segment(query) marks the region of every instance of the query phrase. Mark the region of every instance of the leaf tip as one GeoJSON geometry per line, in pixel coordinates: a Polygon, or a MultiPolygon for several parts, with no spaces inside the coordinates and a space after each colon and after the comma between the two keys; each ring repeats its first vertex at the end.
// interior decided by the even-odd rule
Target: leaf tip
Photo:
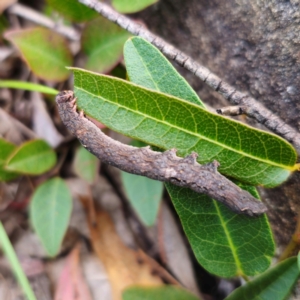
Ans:
{"type": "Polygon", "coordinates": [[[293,168],[293,171],[300,171],[300,163],[296,163],[293,168]]]}

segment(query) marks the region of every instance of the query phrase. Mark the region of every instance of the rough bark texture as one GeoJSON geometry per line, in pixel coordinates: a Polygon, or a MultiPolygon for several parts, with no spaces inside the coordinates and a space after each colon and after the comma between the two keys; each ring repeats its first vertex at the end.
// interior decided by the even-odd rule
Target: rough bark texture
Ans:
{"type": "Polygon", "coordinates": [[[264,204],[226,178],[217,171],[219,164],[217,161],[204,165],[200,165],[196,160],[198,155],[194,152],[184,158],[176,157],[176,149],[172,149],[164,152],[156,152],[151,150],[149,146],[141,148],[134,147],[124,144],[112,139],[104,134],[96,125],[84,117],[83,113],[76,112],[76,100],[72,91],[63,91],[57,95],[56,101],[61,119],[70,132],[77,137],[83,146],[103,162],[111,165],[129,173],[145,176],[157,180],[171,183],[181,187],[187,187],[199,193],[205,194],[222,203],[226,204],[229,208],[237,213],[246,214],[252,216],[261,214],[267,211],[264,204]]]}
{"type": "MultiPolygon", "coordinates": [[[[296,129],[300,130],[300,104],[299,100],[300,82],[300,5],[298,0],[285,1],[281,0],[263,0],[259,1],[237,0],[213,1],[197,0],[161,0],[156,4],[136,16],[145,22],[149,29],[191,56],[239,90],[247,92],[271,110],[296,129]]],[[[263,195],[266,203],[269,207],[269,215],[278,245],[281,249],[287,244],[295,228],[296,216],[300,208],[300,174],[296,174],[285,184],[278,188],[264,191],[263,195]]],[[[190,73],[183,70],[187,79],[191,82],[203,101],[217,107],[226,105],[223,99],[190,73]]]]}

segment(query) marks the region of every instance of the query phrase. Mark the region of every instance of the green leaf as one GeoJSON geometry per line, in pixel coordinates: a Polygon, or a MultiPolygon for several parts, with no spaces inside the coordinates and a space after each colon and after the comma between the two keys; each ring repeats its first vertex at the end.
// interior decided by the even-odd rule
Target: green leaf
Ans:
{"type": "Polygon", "coordinates": [[[297,257],[292,257],[280,263],[273,268],[267,271],[245,285],[238,288],[225,299],[228,300],[268,300],[272,299],[281,300],[285,299],[289,296],[293,289],[293,288],[299,277],[299,270],[297,264],[297,257]]]}
{"type": "Polygon", "coordinates": [[[96,17],[97,17],[98,13],[90,8],[80,3],[76,0],[47,0],[47,3],[54,9],[60,13],[65,17],[75,22],[82,22],[90,20],[96,17]]]}
{"type": "Polygon", "coordinates": [[[125,289],[122,295],[122,300],[198,300],[200,299],[188,291],[182,288],[175,286],[168,285],[170,286],[164,286],[132,286],[125,289]]]}
{"type": "MultiPolygon", "coordinates": [[[[270,258],[274,252],[274,244],[271,231],[266,216],[251,220],[247,217],[237,216],[231,212],[222,204],[204,195],[200,195],[189,190],[168,184],[167,189],[174,205],[181,220],[183,227],[198,261],[202,265],[210,272],[220,276],[230,277],[238,275],[254,275],[267,269],[270,263],[270,258]],[[242,228],[243,237],[254,237],[253,242],[255,247],[250,246],[252,255],[256,257],[255,262],[248,263],[249,254],[244,255],[243,250],[249,253],[247,245],[249,243],[243,238],[238,238],[234,228],[242,228]],[[264,244],[263,250],[259,245],[264,244]]],[[[153,45],[140,38],[133,38],[125,44],[124,51],[124,55],[128,72],[129,78],[138,84],[170,94],[204,106],[187,83],[153,45]],[[157,72],[162,65],[163,72],[157,72]],[[172,78],[172,84],[165,78],[172,78]]],[[[255,187],[243,186],[256,197],[259,198],[255,187]]]]}
{"type": "Polygon", "coordinates": [[[4,168],[6,161],[11,154],[13,153],[16,148],[16,146],[3,139],[0,138],[0,181],[8,181],[13,179],[17,177],[18,175],[17,173],[11,172],[4,169],[4,168]]]}
{"type": "Polygon", "coordinates": [[[159,208],[160,201],[162,197],[163,189],[163,185],[161,182],[150,179],[146,177],[134,175],[125,172],[121,172],[122,180],[127,196],[131,204],[143,223],[147,226],[151,226],[155,224],[156,219],[159,208]]]}
{"type": "MultiPolygon", "coordinates": [[[[250,218],[247,216],[235,214],[225,206],[203,194],[199,194],[189,189],[181,188],[176,187],[170,184],[166,184],[167,189],[171,196],[172,201],[179,216],[185,232],[191,245],[198,262],[207,270],[212,273],[222,277],[230,277],[242,275],[250,276],[259,274],[268,268],[272,257],[274,253],[274,243],[267,219],[265,215],[255,218],[250,218]]],[[[254,193],[255,188],[251,187],[241,186],[258,198],[258,195],[254,193]]]]}
{"type": "Polygon", "coordinates": [[[129,33],[115,24],[108,20],[103,17],[100,17],[87,24],[83,32],[82,39],[82,47],[84,51],[87,56],[86,68],[90,70],[95,71],[102,73],[105,73],[109,71],[118,64],[122,57],[122,50],[124,42],[130,37],[129,33]]]}
{"type": "Polygon", "coordinates": [[[74,75],[75,93],[78,99],[77,104],[87,114],[114,130],[163,149],[177,148],[179,156],[184,156],[194,151],[199,154],[198,162],[207,163],[215,159],[220,163],[219,172],[254,185],[260,184],[269,187],[275,186],[285,181],[295,168],[296,152],[286,141],[274,135],[250,127],[224,117],[209,112],[199,106],[171,96],[143,88],[119,79],[97,74],[76,68],[72,68],[74,75]]]}
{"type": "Polygon", "coordinates": [[[94,183],[96,178],[99,166],[99,160],[82,146],[81,146],[77,149],[74,162],[74,168],[77,175],[81,178],[85,180],[90,184],[94,183]]]}
{"type": "Polygon", "coordinates": [[[60,92],[58,90],[42,85],[29,82],[22,81],[8,80],[0,80],[0,87],[2,87],[18,89],[33,91],[40,92],[45,94],[49,94],[56,95],[60,92]]]}
{"type": "Polygon", "coordinates": [[[67,79],[69,75],[69,71],[64,67],[72,65],[72,56],[65,39],[60,35],[48,29],[35,27],[29,29],[9,31],[5,34],[5,38],[14,44],[18,48],[29,67],[40,79],[56,82],[63,81],[67,79]]]}
{"type": "Polygon", "coordinates": [[[5,170],[14,171],[20,173],[32,175],[39,175],[51,169],[55,165],[56,161],[56,157],[55,153],[51,147],[43,140],[34,140],[25,143],[18,147],[11,155],[6,162],[5,170]]]}
{"type": "Polygon", "coordinates": [[[157,48],[142,38],[138,37],[133,37],[128,39],[124,46],[124,58],[129,79],[134,83],[147,88],[177,97],[177,98],[184,99],[192,103],[197,104],[205,108],[205,106],[191,87],[187,82],[176,70],[172,65],[162,54],[157,48]]]}
{"type": "MultiPolygon", "coordinates": [[[[146,226],[151,226],[155,224],[155,223],[163,193],[163,183],[155,180],[150,179],[146,177],[136,175],[125,172],[121,172],[121,176],[123,185],[128,199],[130,203],[141,220],[146,226]]],[[[134,140],[130,144],[136,147],[144,147],[148,145],[140,141],[134,140]]]]}
{"type": "Polygon", "coordinates": [[[55,256],[59,250],[62,241],[68,226],[72,208],[72,201],[70,192],[67,186],[63,180],[59,178],[54,178],[42,184],[35,191],[30,204],[30,214],[32,225],[49,256],[55,256]]]}
{"type": "Polygon", "coordinates": [[[159,0],[112,0],[112,4],[115,9],[121,13],[132,13],[140,11],[153,4],[157,2],[159,0]]]}

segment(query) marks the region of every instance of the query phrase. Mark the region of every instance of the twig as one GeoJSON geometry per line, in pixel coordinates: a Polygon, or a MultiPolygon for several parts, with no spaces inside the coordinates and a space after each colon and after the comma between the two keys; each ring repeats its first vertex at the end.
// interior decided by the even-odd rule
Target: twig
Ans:
{"type": "Polygon", "coordinates": [[[114,166],[124,171],[134,174],[145,176],[153,179],[171,183],[178,186],[189,188],[199,193],[205,194],[227,205],[231,210],[252,216],[261,214],[266,211],[266,207],[249,193],[240,188],[217,171],[219,163],[216,161],[206,165],[201,165],[196,162],[197,154],[194,152],[184,158],[177,157],[175,148],[162,153],[153,151],[149,147],[138,148],[123,144],[108,137],[94,124],[83,116],[83,112],[77,114],[76,107],[76,100],[72,91],[64,91],[57,95],[56,100],[60,116],[63,122],[72,134],[76,136],[84,147],[103,162],[114,166]]]}
{"type": "Polygon", "coordinates": [[[213,73],[208,69],[197,62],[187,55],[152,33],[141,25],[122,15],[115,11],[106,4],[93,0],[77,0],[81,3],[93,9],[106,18],[117,24],[121,27],[133,34],[144,38],[157,47],[164,54],[169,58],[174,60],[180,65],[190,71],[213,89],[218,92],[233,105],[245,106],[248,109],[245,109],[244,113],[255,119],[260,123],[264,124],[268,129],[281,136],[293,144],[299,155],[300,153],[300,134],[295,129],[288,125],[282,120],[254,99],[245,93],[240,92],[213,73]]]}
{"type": "Polygon", "coordinates": [[[247,109],[247,107],[243,106],[227,106],[222,108],[216,109],[216,112],[221,115],[230,116],[236,116],[244,114],[247,109]]]}
{"type": "Polygon", "coordinates": [[[47,17],[32,9],[21,4],[16,3],[9,7],[8,11],[12,14],[14,14],[24,18],[40,25],[44,26],[65,36],[71,40],[75,41],[79,41],[80,40],[80,36],[78,32],[74,29],[72,27],[68,27],[64,25],[56,23],[54,21],[47,17]]]}

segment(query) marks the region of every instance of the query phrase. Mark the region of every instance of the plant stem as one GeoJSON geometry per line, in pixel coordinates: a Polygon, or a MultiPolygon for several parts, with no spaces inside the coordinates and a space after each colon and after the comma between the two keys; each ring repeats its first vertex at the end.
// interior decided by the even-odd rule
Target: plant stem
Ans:
{"type": "Polygon", "coordinates": [[[198,193],[202,193],[226,205],[232,210],[238,213],[246,214],[250,216],[259,215],[267,211],[263,203],[222,175],[217,170],[219,163],[215,161],[205,165],[200,165],[196,160],[198,155],[194,152],[184,158],[176,157],[176,149],[171,149],[164,152],[157,152],[153,151],[148,147],[138,148],[123,144],[108,137],[93,123],[84,117],[83,111],[77,114],[76,107],[76,99],[73,91],[63,91],[57,95],[56,100],[60,116],[64,124],[71,133],[76,136],[84,147],[93,154],[100,159],[100,161],[118,168],[126,172],[147,177],[153,179],[174,184],[181,187],[189,188],[198,193]]]}
{"type": "Polygon", "coordinates": [[[15,276],[28,300],[36,300],[36,298],[33,292],[29,282],[25,274],[24,273],[15,252],[3,226],[2,222],[0,222],[0,241],[1,247],[10,263],[15,276]]]}

